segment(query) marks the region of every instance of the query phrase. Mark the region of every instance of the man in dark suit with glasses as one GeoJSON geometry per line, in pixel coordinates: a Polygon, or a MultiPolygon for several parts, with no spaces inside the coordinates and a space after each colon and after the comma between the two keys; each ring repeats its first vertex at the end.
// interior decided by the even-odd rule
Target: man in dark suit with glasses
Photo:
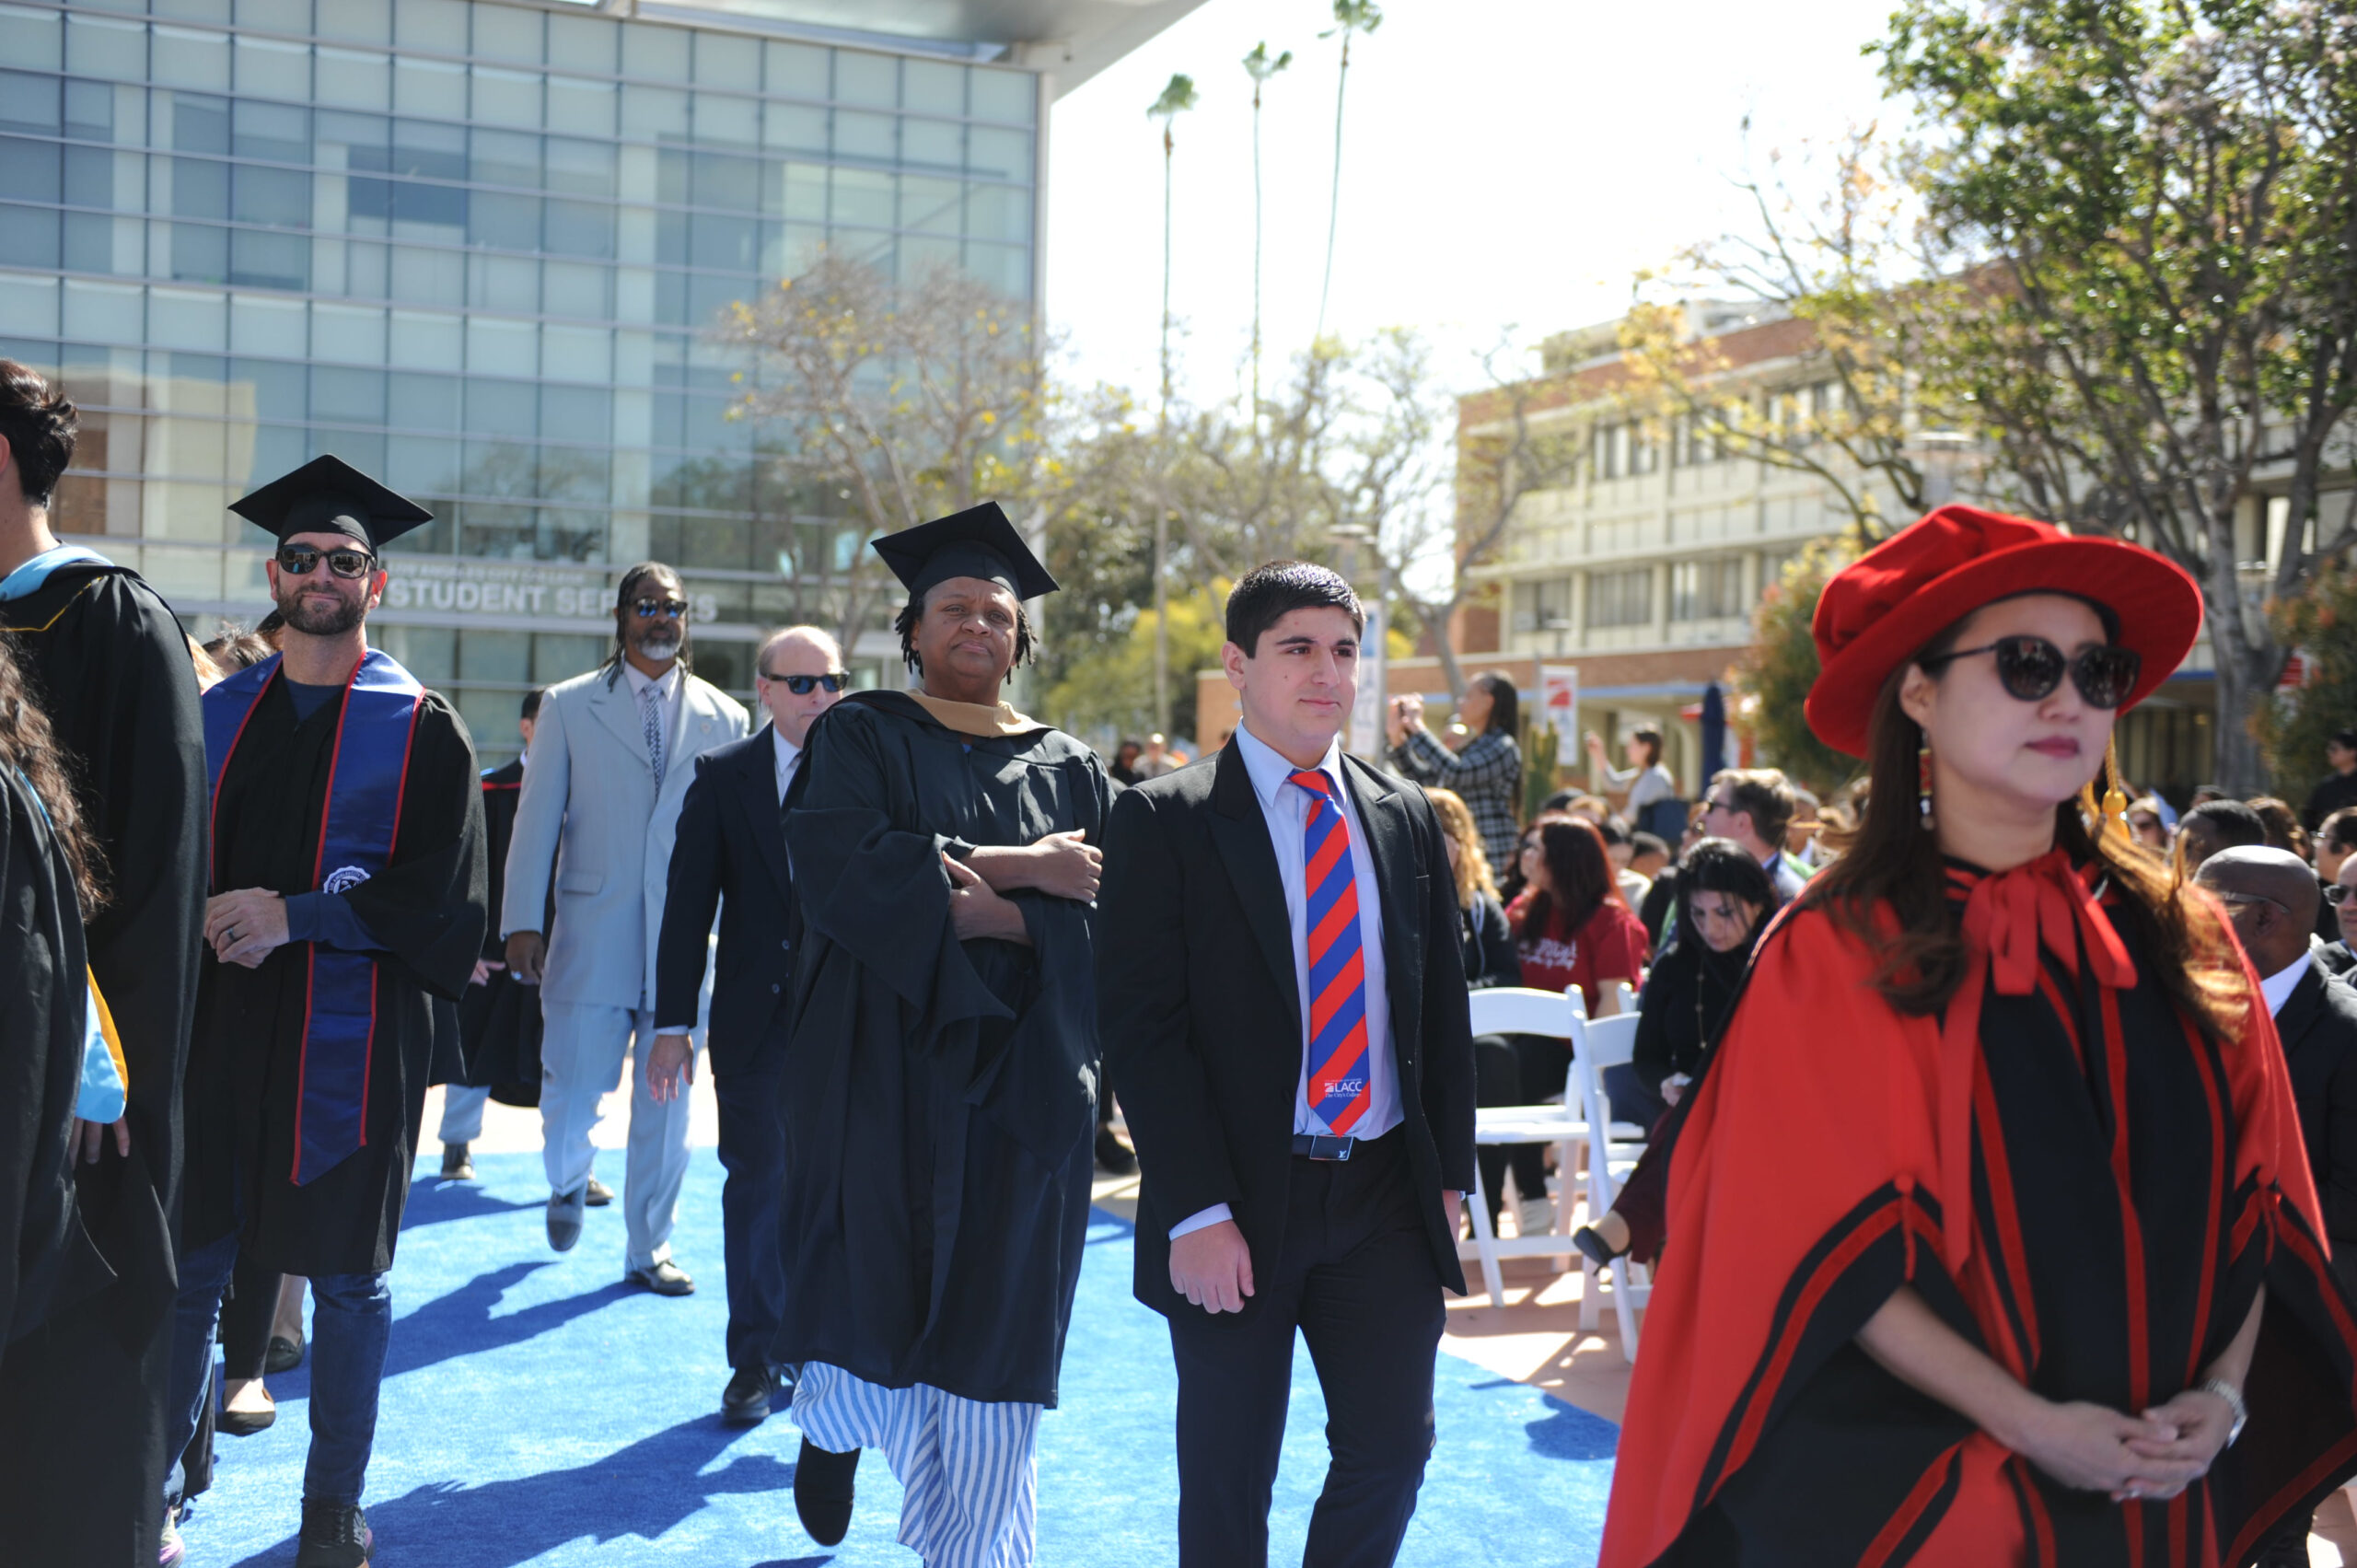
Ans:
{"type": "Polygon", "coordinates": [[[783,1380],[771,1352],[786,1288],[776,1228],[784,1156],[779,1074],[788,1028],[793,938],[792,879],[783,827],[785,811],[800,796],[802,748],[815,720],[836,703],[847,683],[837,643],[824,632],[807,626],[778,632],[760,649],[756,691],[772,722],[749,738],[701,756],[677,826],[657,956],[656,1036],[648,1076],[658,1101],[681,1097],[693,1074],[691,1039],[715,911],[720,917],[718,963],[708,1035],[719,1123],[719,1156],[726,1175],[723,1194],[724,1248],[729,1310],[726,1348],[733,1375],[723,1396],[723,1419],[742,1425],[765,1420],[783,1380]]]}

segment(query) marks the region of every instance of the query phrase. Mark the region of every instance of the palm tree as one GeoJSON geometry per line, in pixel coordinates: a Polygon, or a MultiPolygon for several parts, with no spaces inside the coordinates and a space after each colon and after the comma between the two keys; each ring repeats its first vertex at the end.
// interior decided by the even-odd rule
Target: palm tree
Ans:
{"type": "MultiPolygon", "coordinates": [[[[1177,114],[1197,107],[1198,94],[1190,76],[1175,73],[1147,113],[1163,123],[1163,148],[1166,160],[1164,269],[1160,333],[1160,407],[1157,423],[1157,467],[1167,459],[1170,401],[1173,390],[1169,341],[1171,322],[1172,176],[1175,148],[1172,127],[1177,114]]],[[[1167,578],[1169,509],[1157,471],[1155,526],[1154,595],[1155,616],[1154,675],[1155,729],[1166,729],[1169,719],[1167,578]]]]}
{"type": "Polygon", "coordinates": [[[1322,337],[1329,296],[1339,213],[1340,173],[1343,139],[1343,109],[1352,40],[1356,33],[1371,33],[1378,28],[1383,17],[1376,0],[1333,0],[1333,12],[1338,27],[1319,36],[1323,38],[1342,35],[1341,71],[1338,79],[1335,140],[1331,190],[1329,199],[1329,226],[1316,335],[1322,337]]]}
{"type": "Polygon", "coordinates": [[[1253,261],[1253,312],[1251,340],[1251,414],[1256,445],[1259,438],[1261,381],[1262,322],[1262,188],[1260,145],[1260,114],[1264,82],[1291,64],[1293,54],[1287,50],[1271,61],[1263,41],[1242,62],[1254,83],[1253,99],[1254,246],[1253,261]]]}

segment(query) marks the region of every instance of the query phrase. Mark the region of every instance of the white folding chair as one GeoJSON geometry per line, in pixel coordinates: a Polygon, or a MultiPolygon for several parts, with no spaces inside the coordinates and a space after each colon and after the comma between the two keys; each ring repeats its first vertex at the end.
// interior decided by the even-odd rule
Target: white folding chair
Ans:
{"type": "MultiPolygon", "coordinates": [[[[1565,1040],[1579,1055],[1582,1032],[1587,1026],[1580,993],[1501,987],[1476,989],[1469,996],[1473,1034],[1529,1034],[1565,1040]]],[[[1557,1203],[1555,1226],[1549,1235],[1499,1238],[1489,1217],[1486,1196],[1477,1165],[1475,1191],[1468,1195],[1475,1236],[1459,1243],[1460,1259],[1478,1259],[1482,1280],[1494,1307],[1505,1306],[1498,1259],[1510,1256],[1572,1256],[1578,1250],[1568,1239],[1569,1201],[1557,1203]]],[[[1566,1180],[1573,1167],[1573,1147],[1587,1136],[1587,1124],[1566,1102],[1481,1109],[1476,1111],[1476,1144],[1490,1145],[1554,1143],[1560,1146],[1559,1167],[1566,1180]]]]}
{"type": "MultiPolygon", "coordinates": [[[[1584,1044],[1572,1065],[1584,1119],[1594,1132],[1588,1154],[1587,1201],[1591,1223],[1610,1210],[1622,1181],[1645,1150],[1648,1128],[1615,1119],[1604,1082],[1605,1070],[1631,1062],[1639,1019],[1634,1011],[1586,1023],[1584,1044]]],[[[1580,1320],[1583,1330],[1599,1327],[1601,1274],[1608,1272],[1624,1358],[1633,1364],[1639,1341],[1636,1311],[1650,1296],[1649,1271],[1623,1257],[1615,1259],[1606,1272],[1582,1254],[1584,1276],[1580,1320]]]]}

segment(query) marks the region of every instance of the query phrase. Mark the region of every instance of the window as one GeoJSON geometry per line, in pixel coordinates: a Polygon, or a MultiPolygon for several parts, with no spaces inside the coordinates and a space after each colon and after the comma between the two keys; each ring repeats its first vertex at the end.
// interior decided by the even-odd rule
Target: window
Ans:
{"type": "Polygon", "coordinates": [[[1679,562],[1671,567],[1670,620],[1682,622],[1736,617],[1743,613],[1743,563],[1738,556],[1679,562]]]}
{"type": "Polygon", "coordinates": [[[1680,417],[1673,427],[1672,439],[1673,446],[1672,463],[1678,467],[1702,466],[1719,461],[1723,455],[1712,432],[1713,423],[1709,414],[1690,413],[1680,417]]]}
{"type": "Polygon", "coordinates": [[[1587,578],[1587,625],[1596,628],[1646,625],[1652,621],[1653,568],[1646,566],[1611,572],[1591,573],[1587,578]]]}
{"type": "Polygon", "coordinates": [[[1512,631],[1532,633],[1568,630],[1572,625],[1572,582],[1569,576],[1515,583],[1512,631]]]}

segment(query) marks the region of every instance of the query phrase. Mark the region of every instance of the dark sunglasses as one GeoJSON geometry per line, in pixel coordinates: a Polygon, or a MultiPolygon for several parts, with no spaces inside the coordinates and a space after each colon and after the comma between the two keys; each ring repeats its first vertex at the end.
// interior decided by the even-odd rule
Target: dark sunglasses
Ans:
{"type": "Polygon", "coordinates": [[[648,597],[637,599],[633,607],[635,615],[642,620],[654,618],[659,615],[668,619],[676,620],[685,616],[690,607],[686,600],[676,598],[659,598],[648,597]]]}
{"type": "Polygon", "coordinates": [[[760,672],[765,680],[784,683],[794,695],[809,695],[813,690],[821,687],[830,693],[839,693],[846,688],[850,678],[847,672],[833,672],[819,675],[802,674],[778,675],[763,670],[760,672]]]}
{"type": "Polygon", "coordinates": [[[2335,883],[2322,889],[2322,896],[2328,904],[2337,908],[2343,906],[2348,901],[2351,889],[2348,885],[2335,883]]]}
{"type": "Polygon", "coordinates": [[[2112,645],[2093,645],[2068,656],[2051,641],[2038,636],[2026,634],[2004,637],[1980,647],[1956,651],[1917,662],[1927,670],[1963,657],[1993,653],[1997,675],[2007,693],[2020,702],[2039,702],[2055,692],[2066,675],[2090,707],[2106,710],[2117,709],[2134,690],[2141,668],[2141,655],[2132,649],[2112,645]]]}
{"type": "Polygon", "coordinates": [[[334,576],[349,580],[363,578],[376,566],[376,558],[367,552],[356,549],[332,549],[325,551],[308,545],[282,545],[274,555],[282,573],[300,577],[311,574],[324,557],[329,570],[334,576]]]}

